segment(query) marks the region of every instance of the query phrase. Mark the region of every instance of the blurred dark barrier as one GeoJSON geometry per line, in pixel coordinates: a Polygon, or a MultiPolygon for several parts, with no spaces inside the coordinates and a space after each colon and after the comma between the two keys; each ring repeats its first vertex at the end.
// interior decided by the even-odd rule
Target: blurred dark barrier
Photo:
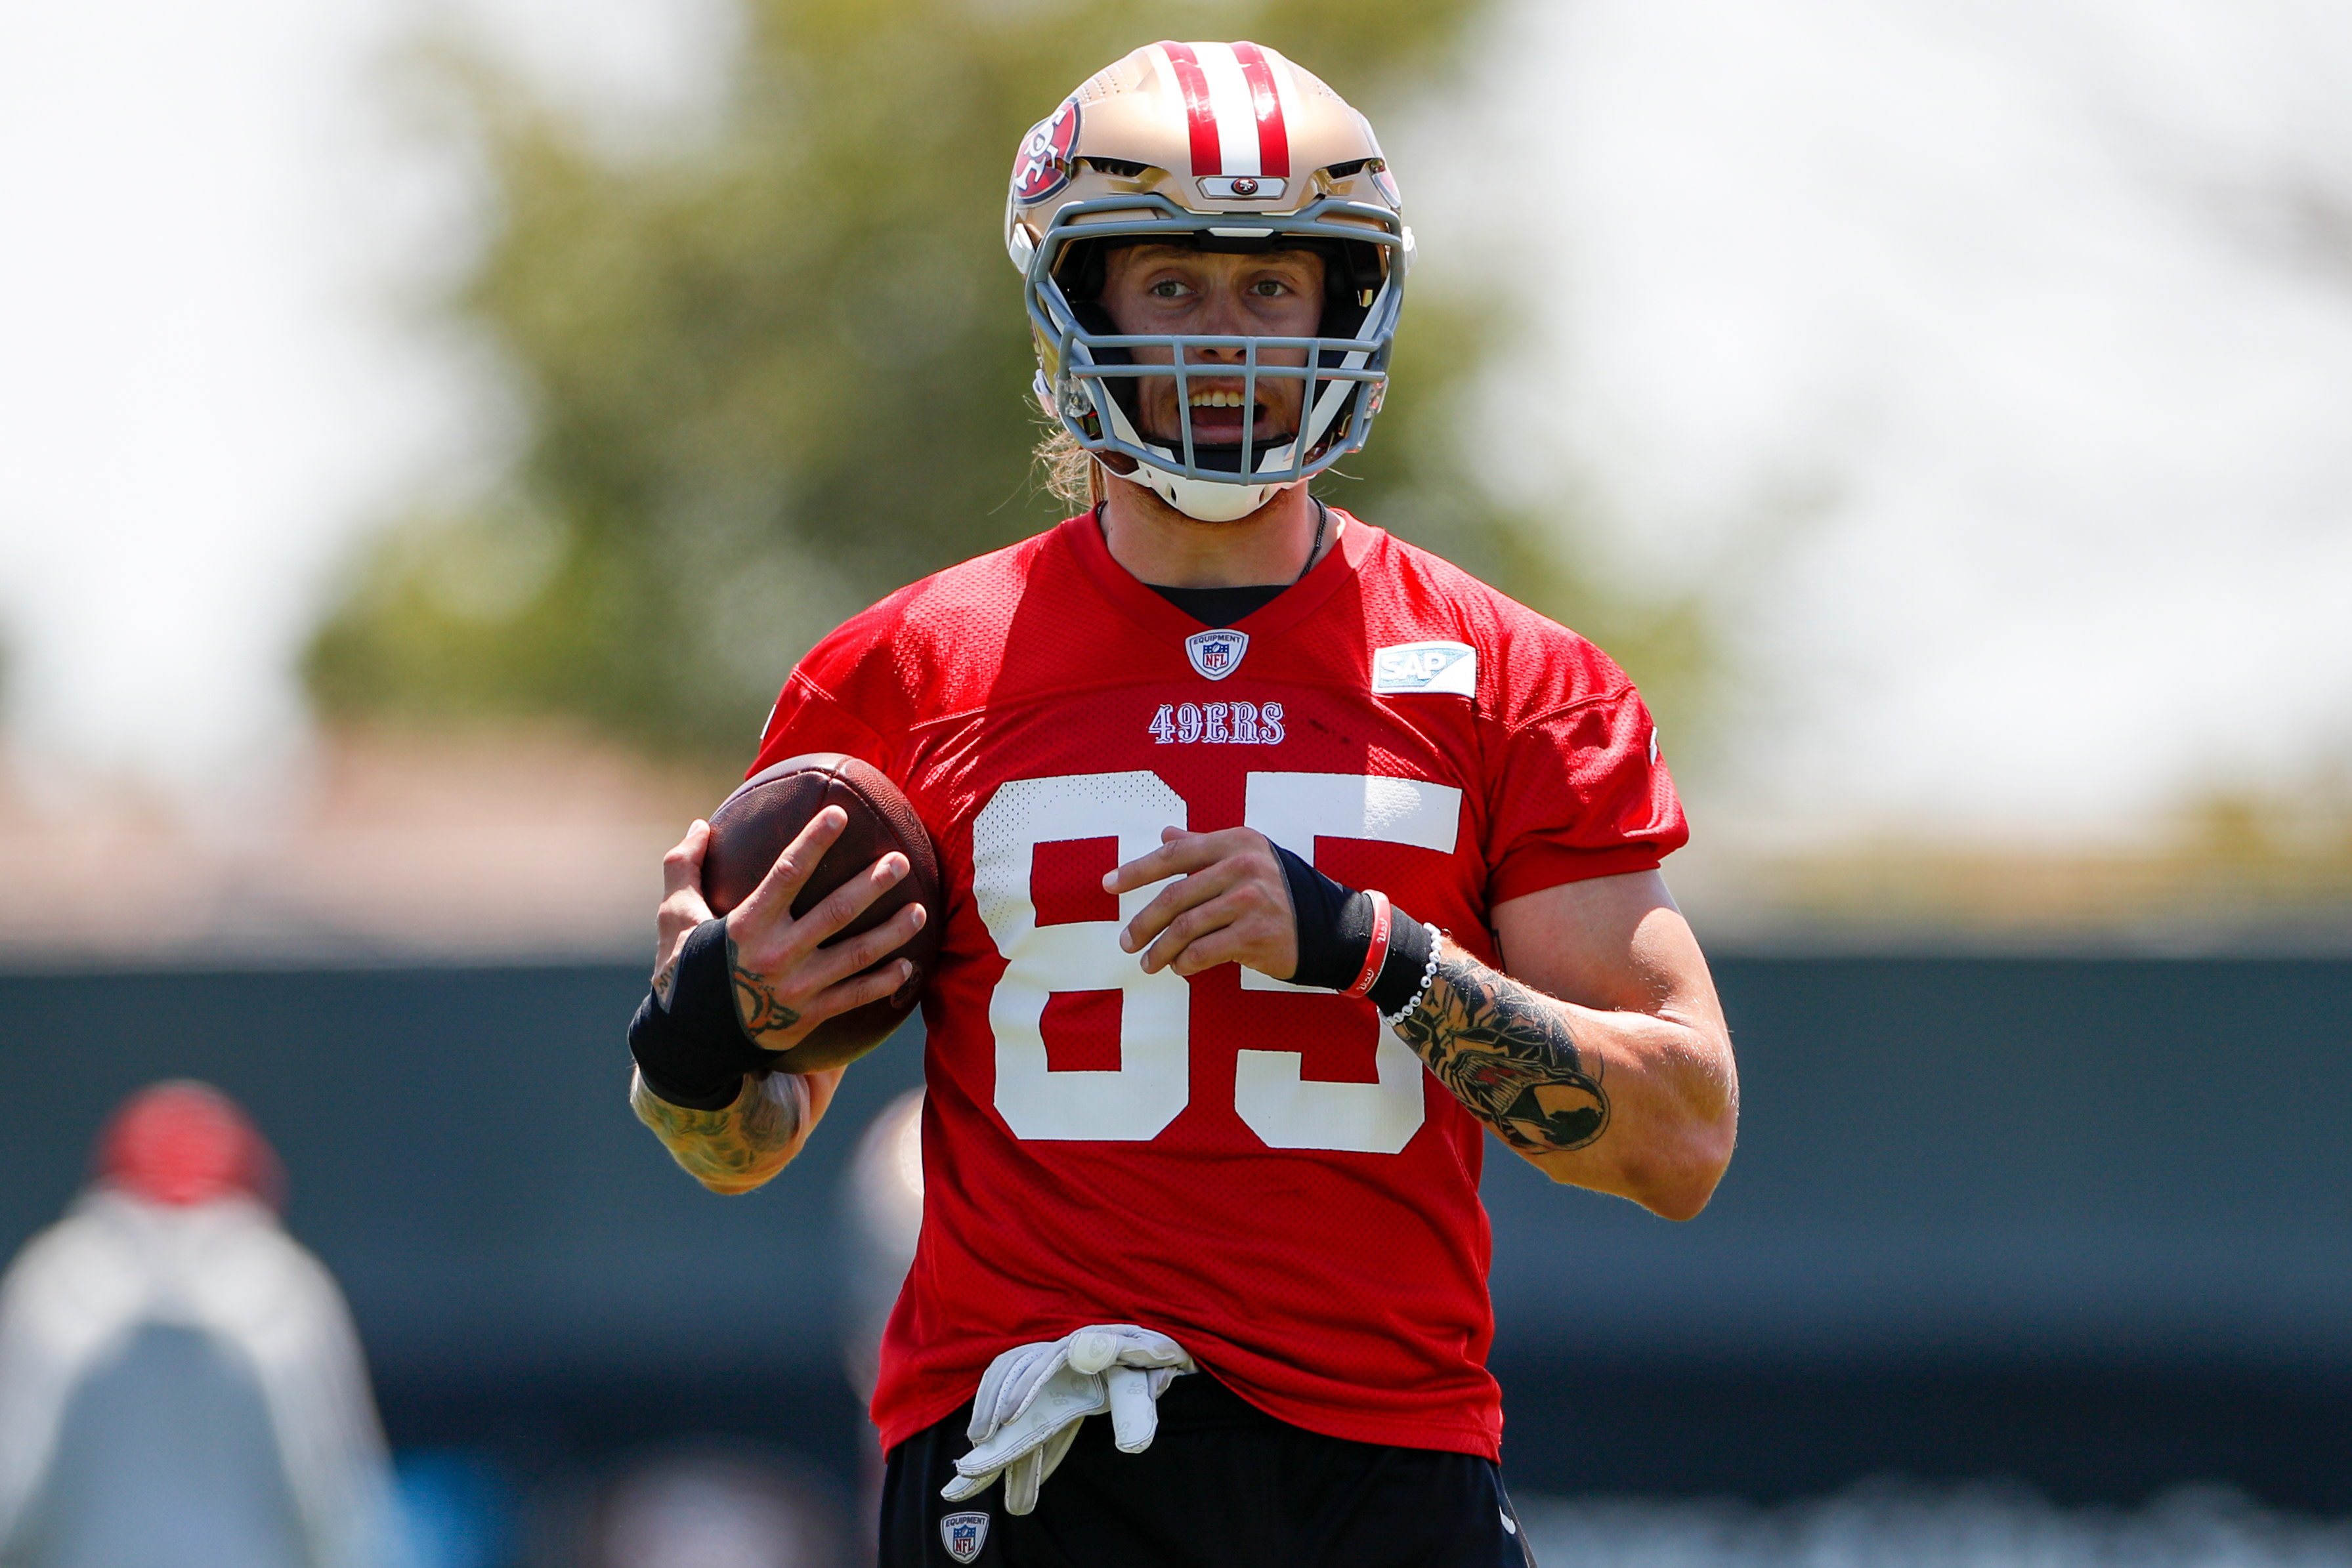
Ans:
{"type": "Polygon", "coordinates": [[[1499,1345],[1514,1453],[1550,1490],[1727,1491],[1767,1500],[1827,1491],[1859,1475],[2021,1476],[2062,1501],[2134,1501],[2183,1479],[2229,1479],[2283,1507],[2352,1511],[2352,967],[2344,961],[1800,960],[1725,961],[1717,973],[1742,1059],[1742,1145],[1712,1207],[1687,1228],[1552,1188],[1516,1161],[1489,1161],[1499,1345]]]}
{"type": "MultiPolygon", "coordinates": [[[[1743,1055],[1743,1146],[1713,1207],[1687,1227],[1549,1184],[1496,1149],[1488,1166],[1510,1470],[1525,1490],[1804,1495],[1885,1469],[1933,1478],[2011,1473],[2067,1500],[2132,1501],[2182,1479],[2225,1479],[2284,1507],[2352,1507],[2352,962],[1860,960],[1726,961],[1718,971],[1743,1055]]],[[[827,1134],[787,1178],[745,1199],[710,1197],[677,1171],[627,1113],[622,1025],[644,981],[635,967],[0,976],[0,1240],[12,1249],[69,1200],[103,1114],[134,1085],[166,1074],[210,1078],[247,1104],[292,1172],[291,1228],[332,1266],[353,1300],[396,1444],[491,1448],[520,1467],[572,1466],[698,1434],[738,1435],[798,1448],[851,1482],[868,1438],[839,1369],[835,1323],[845,1259],[836,1192],[858,1128],[919,1072],[912,1040],[896,1040],[849,1075],[827,1134]]]]}

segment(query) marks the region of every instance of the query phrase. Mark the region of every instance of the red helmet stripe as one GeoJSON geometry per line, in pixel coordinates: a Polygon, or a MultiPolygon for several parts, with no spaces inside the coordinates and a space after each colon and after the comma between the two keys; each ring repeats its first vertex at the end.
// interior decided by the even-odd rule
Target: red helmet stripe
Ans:
{"type": "Polygon", "coordinates": [[[1290,171],[1286,121],[1272,68],[1258,46],[1244,42],[1231,46],[1247,81],[1255,113],[1261,172],[1267,176],[1286,177],[1290,171]]]}
{"type": "Polygon", "coordinates": [[[1220,174],[1223,171],[1218,130],[1207,77],[1190,45],[1166,41],[1160,47],[1166,52],[1187,105],[1192,172],[1195,176],[1220,174]]]}

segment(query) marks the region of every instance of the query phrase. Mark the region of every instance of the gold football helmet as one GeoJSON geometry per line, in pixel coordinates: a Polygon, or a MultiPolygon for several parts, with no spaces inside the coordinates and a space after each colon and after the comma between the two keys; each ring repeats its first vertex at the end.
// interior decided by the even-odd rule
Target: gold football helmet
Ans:
{"type": "Polygon", "coordinates": [[[1091,78],[1024,138],[1013,166],[1005,225],[1007,250],[1023,275],[1039,367],[1035,385],[1040,402],[1112,471],[1151,488],[1182,513],[1208,521],[1239,518],[1361,445],[1381,403],[1413,238],[1401,218],[1399,191],[1369,122],[1328,86],[1274,50],[1253,43],[1156,43],[1137,50],[1091,78]],[[1120,335],[1097,300],[1108,247],[1146,241],[1244,252],[1303,246],[1324,256],[1325,300],[1317,337],[1307,339],[1120,335]],[[1245,405],[1268,378],[1305,381],[1299,429],[1276,445],[1254,441],[1246,420],[1238,446],[1195,442],[1188,415],[1177,447],[1144,439],[1134,420],[1135,389],[1142,376],[1173,376],[1179,408],[1190,408],[1189,377],[1205,374],[1202,350],[1243,353],[1213,373],[1244,376],[1245,405]],[[1137,363],[1137,349],[1162,350],[1170,363],[1137,363]],[[1299,364],[1268,363],[1266,350],[1278,349],[1299,364]]]}

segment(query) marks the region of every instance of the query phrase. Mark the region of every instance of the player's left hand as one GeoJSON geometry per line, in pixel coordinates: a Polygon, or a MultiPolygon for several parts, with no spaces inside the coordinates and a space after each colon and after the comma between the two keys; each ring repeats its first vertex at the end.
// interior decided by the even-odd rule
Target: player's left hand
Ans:
{"type": "Polygon", "coordinates": [[[1171,826],[1163,830],[1161,847],[1117,868],[1104,878],[1104,889],[1118,895],[1175,876],[1182,879],[1162,890],[1119,935],[1123,951],[1143,953],[1142,967],[1148,974],[1167,968],[1186,977],[1234,961],[1278,979],[1286,979],[1298,970],[1297,918],[1280,859],[1265,835],[1244,827],[1199,834],[1171,826]]]}

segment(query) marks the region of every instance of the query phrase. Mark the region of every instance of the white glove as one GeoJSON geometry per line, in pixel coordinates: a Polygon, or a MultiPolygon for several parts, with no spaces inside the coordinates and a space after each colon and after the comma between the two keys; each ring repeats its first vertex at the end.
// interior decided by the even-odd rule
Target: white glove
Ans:
{"type": "Polygon", "coordinates": [[[967,1435],[974,1448],[955,1463],[959,1477],[941,1490],[944,1500],[958,1502],[977,1494],[1003,1474],[1007,1512],[1025,1515],[1034,1510],[1041,1484],[1060,1465],[1086,1416],[1108,1410],[1112,1416],[1115,1445],[1125,1453],[1139,1453],[1150,1447],[1157,1428],[1156,1401],[1175,1376],[1198,1370],[1190,1354],[1170,1336],[1136,1326],[1118,1324],[1084,1328],[1055,1341],[1020,1345],[996,1357],[982,1380],[967,1435]]]}

